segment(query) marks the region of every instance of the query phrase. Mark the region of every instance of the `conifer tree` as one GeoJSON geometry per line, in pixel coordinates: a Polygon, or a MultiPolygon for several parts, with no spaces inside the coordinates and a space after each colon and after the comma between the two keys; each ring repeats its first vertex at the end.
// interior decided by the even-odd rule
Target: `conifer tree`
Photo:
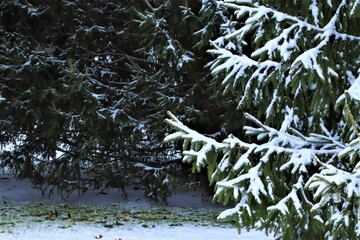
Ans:
{"type": "MultiPolygon", "coordinates": [[[[165,129],[161,122],[166,109],[185,110],[184,117],[188,119],[200,112],[204,114],[201,120],[193,118],[192,126],[215,126],[210,119],[218,113],[217,101],[211,100],[204,106],[203,99],[210,95],[208,89],[201,87],[211,76],[202,68],[211,58],[205,53],[210,43],[206,40],[217,33],[217,24],[222,21],[211,11],[205,11],[209,15],[201,18],[197,13],[202,5],[196,1],[177,0],[151,1],[73,1],[69,0],[49,1],[32,0],[24,1],[5,0],[0,2],[0,84],[1,108],[0,117],[1,145],[11,147],[0,150],[0,168],[8,168],[20,178],[29,178],[35,186],[49,193],[57,189],[66,194],[78,189],[81,193],[91,188],[102,190],[135,185],[144,190],[147,197],[154,200],[167,198],[172,180],[182,174],[182,165],[173,158],[174,148],[163,144],[162,140],[165,129]],[[208,31],[193,35],[201,26],[206,26],[208,31]]],[[[211,131],[204,128],[205,133],[211,131]]]]}
{"type": "Polygon", "coordinates": [[[165,142],[183,140],[183,161],[192,164],[194,172],[206,167],[210,182],[215,184],[216,192],[213,200],[226,204],[232,200],[236,206],[221,213],[219,218],[230,218],[236,221],[239,229],[246,228],[264,229],[275,234],[278,239],[358,239],[360,235],[360,189],[359,180],[360,74],[359,70],[360,56],[360,31],[356,26],[360,19],[360,2],[355,0],[323,1],[259,1],[225,0],[221,1],[202,1],[204,5],[213,2],[226,19],[219,29],[220,37],[211,40],[212,47],[207,51],[215,58],[209,65],[214,78],[212,84],[220,94],[237,103],[230,113],[241,113],[243,118],[233,119],[224,126],[237,125],[242,129],[220,141],[204,135],[186,126],[172,113],[166,121],[176,132],[166,136],[165,142]]]}
{"type": "Polygon", "coordinates": [[[90,188],[101,189],[108,187],[124,188],[125,180],[131,173],[129,148],[141,139],[137,124],[129,114],[133,108],[131,98],[121,99],[130,93],[125,83],[129,74],[124,66],[125,62],[122,52],[114,51],[118,48],[131,47],[127,40],[117,36],[126,21],[119,12],[123,5],[104,1],[94,1],[90,3],[82,1],[2,1],[0,4],[1,18],[0,30],[2,37],[0,41],[0,56],[1,94],[5,99],[1,104],[1,144],[11,148],[2,149],[0,167],[7,167],[20,178],[30,178],[35,186],[50,193],[56,188],[66,193],[76,190],[83,192],[90,188]]]}

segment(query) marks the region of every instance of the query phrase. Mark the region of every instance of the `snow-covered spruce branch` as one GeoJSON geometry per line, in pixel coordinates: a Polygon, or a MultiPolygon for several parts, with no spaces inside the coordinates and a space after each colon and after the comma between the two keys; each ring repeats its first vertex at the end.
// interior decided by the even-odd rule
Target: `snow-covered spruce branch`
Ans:
{"type": "MultiPolygon", "coordinates": [[[[265,125],[257,119],[249,114],[245,114],[246,118],[257,125],[258,127],[245,126],[244,129],[247,135],[255,135],[259,141],[268,138],[268,142],[258,145],[255,152],[262,152],[266,151],[266,155],[262,159],[263,163],[269,160],[265,158],[273,153],[280,154],[286,154],[290,156],[290,160],[288,162],[281,166],[281,169],[286,169],[292,164],[294,165],[293,172],[300,170],[302,172],[306,172],[305,166],[312,163],[316,165],[316,161],[313,158],[313,156],[325,156],[323,155],[331,156],[336,155],[345,148],[345,145],[339,143],[338,136],[315,134],[311,134],[308,137],[301,134],[290,126],[294,116],[293,109],[289,109],[280,129],[278,130],[265,125]]],[[[324,126],[325,133],[329,135],[324,126]]]]}
{"type": "MultiPolygon", "coordinates": [[[[286,8],[291,4],[285,1],[283,7],[281,2],[262,1],[263,7],[257,1],[239,0],[217,1],[217,8],[221,5],[224,19],[219,27],[220,37],[211,41],[212,47],[208,52],[216,58],[208,64],[216,83],[221,83],[223,94],[235,101],[244,112],[249,111],[265,119],[260,120],[249,114],[244,114],[249,123],[243,130],[246,136],[237,137],[230,135],[222,141],[217,141],[188,128],[170,113],[167,122],[176,132],[167,136],[166,141],[183,140],[183,160],[192,164],[194,169],[207,168],[210,180],[216,184],[214,200],[225,204],[233,200],[236,206],[223,212],[218,218],[233,217],[242,226],[250,227],[259,226],[271,231],[279,232],[283,239],[317,239],[346,236],[350,239],[354,238],[355,227],[346,224],[358,218],[359,186],[357,173],[360,141],[350,140],[358,137],[359,119],[359,104],[352,102],[359,98],[360,87],[356,72],[359,61],[358,54],[360,38],[357,32],[347,26],[356,22],[359,6],[354,0],[347,1],[343,0],[322,2],[315,0],[306,3],[296,2],[301,9],[286,8]]],[[[232,127],[237,121],[233,119],[225,124],[232,127]]],[[[360,233],[360,224],[357,228],[360,233]]]]}
{"type": "MultiPolygon", "coordinates": [[[[334,228],[341,228],[341,227],[349,229],[351,225],[354,229],[356,237],[360,237],[360,223],[358,220],[360,217],[360,208],[359,204],[360,196],[360,163],[359,161],[354,169],[351,173],[339,169],[329,164],[321,163],[324,168],[321,172],[313,175],[308,181],[305,186],[308,190],[314,191],[314,197],[318,202],[312,206],[312,211],[328,207],[332,208],[331,216],[325,223],[325,225],[330,225],[334,228]]],[[[359,148],[359,139],[356,139],[357,148],[359,148]]]]}
{"type": "MultiPolygon", "coordinates": [[[[250,114],[246,114],[246,118],[257,127],[248,126],[244,127],[247,135],[254,135],[260,140],[267,139],[267,142],[261,144],[247,143],[231,135],[229,136],[220,143],[193,130],[187,127],[172,114],[168,112],[169,119],[164,120],[177,132],[168,135],[165,139],[166,142],[184,140],[183,161],[195,164],[198,170],[208,164],[209,152],[222,152],[222,157],[212,175],[213,179],[219,172],[234,171],[238,174],[232,177],[228,176],[217,181],[215,198],[221,195],[227,189],[232,189],[234,199],[238,199],[238,205],[234,208],[227,211],[220,215],[220,219],[231,214],[235,214],[238,209],[249,209],[248,202],[250,193],[258,203],[262,202],[261,195],[263,195],[277,201],[277,203],[267,209],[270,210],[279,210],[282,214],[288,211],[285,203],[292,202],[300,215],[304,214],[300,210],[298,203],[301,201],[297,194],[311,205],[304,191],[304,180],[301,176],[298,182],[294,184],[291,191],[286,197],[278,199],[278,197],[273,195],[271,185],[266,176],[263,176],[263,168],[272,158],[273,154],[283,154],[287,156],[287,160],[278,170],[284,171],[292,167],[291,172],[293,173],[307,174],[307,167],[312,166],[318,166],[322,167],[326,164],[318,161],[318,157],[334,158],[349,151],[354,151],[354,147],[358,147],[359,145],[340,143],[337,136],[333,136],[324,128],[325,135],[317,134],[312,134],[308,137],[301,134],[290,127],[290,120],[292,112],[290,111],[280,130],[272,128],[262,123],[250,114]],[[259,154],[261,157],[259,163],[254,163],[252,159],[252,154],[259,154]],[[232,152],[236,150],[243,153],[237,155],[235,162],[232,162],[232,152]]],[[[320,173],[311,178],[312,184],[308,183],[311,190],[318,186],[315,182],[323,175],[320,173]]]]}
{"type": "Polygon", "coordinates": [[[287,214],[289,211],[287,204],[288,202],[292,202],[294,205],[299,216],[303,216],[302,210],[302,206],[300,202],[301,202],[297,194],[299,190],[305,199],[307,199],[305,195],[303,185],[304,187],[304,181],[303,176],[300,176],[297,183],[295,184],[294,185],[291,191],[287,196],[282,199],[275,205],[268,207],[269,212],[270,211],[279,211],[283,214],[287,214]]]}
{"type": "MultiPolygon", "coordinates": [[[[317,61],[317,59],[321,53],[321,49],[329,43],[331,35],[336,37],[334,38],[340,38],[344,40],[348,40],[344,36],[336,31],[336,27],[335,24],[340,14],[341,8],[346,7],[346,2],[347,1],[343,0],[339,5],[334,15],[325,27],[322,28],[322,31],[314,37],[315,40],[319,39],[322,41],[318,45],[305,51],[305,52],[299,55],[292,63],[290,73],[295,73],[296,69],[296,65],[300,62],[303,64],[306,69],[310,69],[315,70],[319,77],[323,80],[325,80],[324,74],[322,69],[320,65],[317,61]]],[[[334,76],[338,77],[338,74],[332,68],[328,67],[327,71],[334,76]]],[[[351,36],[349,39],[354,40],[358,42],[360,41],[360,37],[351,36]]]]}
{"type": "MultiPolygon", "coordinates": [[[[223,2],[225,7],[235,10],[235,13],[239,19],[246,14],[252,16],[248,18],[245,23],[260,22],[259,19],[265,17],[269,18],[269,14],[271,14],[271,18],[279,22],[283,21],[287,21],[292,22],[301,26],[311,31],[323,33],[329,30],[330,25],[326,25],[325,27],[320,27],[309,23],[309,22],[301,20],[300,18],[278,11],[274,9],[263,6],[246,6],[253,3],[250,1],[225,0],[223,2]]],[[[332,34],[337,38],[345,40],[356,41],[360,41],[360,36],[356,36],[349,34],[339,32],[335,29],[333,29],[332,34]]],[[[330,21],[331,27],[334,26],[335,21],[338,16],[341,8],[347,8],[346,0],[343,0],[339,5],[333,17],[330,21]]],[[[354,8],[357,7],[358,4],[354,4],[354,8]]]]}
{"type": "MultiPolygon", "coordinates": [[[[244,93],[239,101],[239,107],[244,106],[245,101],[253,94],[263,96],[263,88],[251,93],[254,84],[262,86],[270,80],[276,85],[288,87],[290,82],[296,82],[297,88],[295,96],[299,94],[304,83],[296,81],[295,77],[302,76],[304,69],[314,71],[323,82],[328,75],[337,78],[341,75],[335,67],[328,65],[324,68],[320,62],[329,61],[330,57],[326,55],[324,49],[328,47],[332,39],[338,40],[360,42],[360,37],[338,32],[335,25],[342,9],[346,8],[346,1],[344,0],[338,6],[333,16],[330,20],[324,27],[320,27],[301,20],[297,17],[286,14],[264,6],[248,6],[250,1],[224,1],[223,5],[228,8],[235,10],[235,15],[239,18],[247,14],[248,16],[244,26],[237,30],[228,33],[211,42],[215,48],[207,51],[217,57],[212,63],[211,70],[214,76],[227,72],[222,82],[224,94],[230,89],[235,89],[240,82],[240,79],[246,79],[246,82],[240,83],[245,85],[244,93]],[[254,50],[249,57],[240,52],[234,52],[233,49],[228,48],[229,44],[224,47],[223,39],[233,40],[234,44],[241,42],[245,45],[245,35],[254,34],[256,43],[268,31],[262,23],[271,21],[275,21],[278,24],[273,37],[261,46],[254,50]],[[307,33],[310,33],[309,46],[304,51],[301,45],[307,33]],[[285,22],[289,23],[282,28],[278,25],[285,22]],[[281,77],[273,78],[275,74],[280,74],[281,77]],[[284,75],[287,71],[290,75],[284,75]]],[[[275,103],[277,95],[274,93],[274,100],[271,105],[275,103]]],[[[271,113],[271,107],[267,112],[271,113]]]]}
{"type": "MultiPolygon", "coordinates": [[[[269,127],[262,123],[252,115],[245,113],[245,118],[258,126],[257,127],[247,126],[243,127],[247,135],[255,135],[259,141],[268,138],[268,141],[261,144],[247,143],[239,139],[232,135],[230,135],[220,143],[212,138],[203,135],[191,129],[186,126],[172,114],[168,112],[170,119],[166,119],[165,122],[177,131],[165,137],[164,141],[169,142],[181,140],[185,141],[183,152],[184,157],[182,161],[191,163],[189,157],[196,159],[196,166],[199,167],[205,166],[206,154],[211,151],[224,152],[238,147],[247,152],[240,157],[233,167],[237,170],[242,164],[249,159],[246,159],[251,152],[258,153],[262,153],[261,162],[265,163],[269,161],[269,157],[274,153],[279,154],[285,154],[290,156],[289,161],[281,166],[281,170],[286,169],[292,165],[294,166],[292,172],[300,171],[301,172],[306,172],[305,165],[317,165],[317,161],[313,156],[329,156],[334,157],[349,151],[355,151],[354,147],[358,147],[355,143],[344,144],[339,141],[338,136],[315,134],[311,134],[308,137],[301,134],[286,124],[285,120],[280,130],[269,127]],[[197,150],[192,146],[190,150],[187,149],[189,143],[194,144],[200,144],[197,150]]],[[[324,128],[327,134],[331,134],[324,128]]],[[[291,113],[286,117],[291,117],[291,113]]],[[[220,162],[219,166],[222,166],[220,162]]]]}
{"type": "Polygon", "coordinates": [[[166,112],[171,119],[165,119],[165,122],[177,132],[171,134],[165,137],[164,142],[171,142],[180,140],[184,140],[183,149],[183,162],[192,163],[192,160],[195,159],[195,165],[197,170],[200,171],[201,167],[205,167],[205,162],[207,158],[206,154],[211,151],[220,151],[227,148],[226,144],[218,142],[211,138],[205,136],[187,127],[170,112],[166,112]],[[189,144],[192,145],[190,150],[187,150],[189,144]]]}
{"type": "Polygon", "coordinates": [[[329,164],[321,163],[324,168],[321,172],[312,176],[306,184],[306,187],[311,190],[316,190],[314,194],[314,198],[320,198],[320,202],[314,205],[313,209],[321,208],[326,204],[330,202],[335,201],[340,195],[334,193],[333,197],[329,197],[329,193],[331,192],[331,188],[336,187],[341,187],[345,197],[349,199],[356,197],[360,197],[360,164],[358,163],[354,170],[350,173],[339,169],[329,164]],[[335,195],[338,195],[336,198],[335,195]]]}

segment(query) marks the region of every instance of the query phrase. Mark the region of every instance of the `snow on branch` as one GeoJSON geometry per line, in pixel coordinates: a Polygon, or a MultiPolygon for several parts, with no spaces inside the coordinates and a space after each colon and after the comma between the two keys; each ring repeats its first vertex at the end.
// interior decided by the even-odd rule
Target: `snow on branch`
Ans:
{"type": "Polygon", "coordinates": [[[224,146],[219,143],[212,139],[213,138],[206,137],[193,130],[192,130],[186,126],[170,112],[168,111],[167,113],[170,118],[171,119],[165,119],[165,122],[178,131],[165,137],[164,141],[167,142],[175,141],[181,139],[179,138],[186,139],[190,139],[194,142],[208,142],[217,148],[221,148],[224,146]]]}
{"type": "Polygon", "coordinates": [[[310,8],[314,21],[315,24],[318,28],[319,26],[319,11],[318,4],[316,0],[313,0],[311,6],[310,4],[310,8]]]}
{"type": "MultiPolygon", "coordinates": [[[[319,201],[310,209],[313,211],[323,208],[326,206],[331,206],[339,204],[338,208],[334,208],[332,215],[325,224],[330,225],[334,227],[338,227],[342,226],[348,228],[351,221],[360,217],[360,210],[358,204],[360,197],[360,162],[358,162],[352,172],[348,172],[340,169],[332,165],[324,163],[317,158],[316,160],[323,166],[323,170],[319,173],[312,175],[305,185],[305,189],[313,191],[314,199],[319,201]]],[[[339,157],[343,158],[348,156],[349,151],[354,152],[359,156],[359,148],[360,140],[359,138],[352,141],[349,146],[339,153],[339,157]]],[[[360,226],[358,222],[355,227],[355,232],[357,237],[360,237],[360,226]]]]}
{"type": "Polygon", "coordinates": [[[326,39],[325,39],[319,44],[315,47],[307,50],[303,53],[298,56],[293,62],[291,66],[291,73],[297,72],[296,71],[296,66],[297,66],[300,61],[306,69],[308,69],[315,70],[319,77],[323,80],[325,80],[324,74],[322,69],[320,65],[317,61],[318,58],[321,53],[321,48],[325,46],[329,40],[328,36],[326,39]]]}
{"type": "Polygon", "coordinates": [[[199,172],[202,166],[203,167],[207,158],[207,154],[212,151],[218,151],[227,147],[224,143],[219,143],[213,139],[205,136],[187,127],[170,112],[166,112],[171,119],[165,119],[165,122],[169,125],[174,129],[178,131],[165,137],[164,142],[171,142],[179,140],[184,140],[184,147],[183,156],[184,154],[183,161],[186,162],[191,163],[195,158],[196,168],[199,172]],[[191,143],[192,145],[190,150],[185,150],[187,143],[191,143]]]}
{"type": "MultiPolygon", "coordinates": [[[[239,175],[239,176],[233,179],[229,180],[226,179],[222,181],[217,182],[216,186],[217,188],[217,192],[221,192],[224,188],[234,188],[234,190],[238,190],[241,182],[242,182],[246,180],[249,182],[248,188],[246,191],[247,193],[251,193],[259,204],[262,202],[260,197],[260,193],[261,193],[266,196],[268,195],[268,194],[262,181],[261,176],[261,168],[262,163],[261,162],[256,165],[256,166],[249,169],[247,173],[239,175]]],[[[238,193],[236,192],[235,191],[234,197],[236,198],[238,193]]]]}
{"type": "Polygon", "coordinates": [[[313,210],[323,207],[324,205],[336,200],[340,194],[336,191],[340,187],[347,198],[350,199],[354,197],[360,198],[360,167],[358,162],[357,166],[351,173],[339,169],[329,164],[321,163],[325,168],[319,173],[313,175],[308,181],[305,186],[307,189],[315,191],[314,196],[316,198],[320,198],[319,202],[313,206],[313,210]],[[331,194],[334,197],[330,197],[331,194]]]}
{"type": "Polygon", "coordinates": [[[288,113],[285,117],[280,130],[270,127],[264,124],[253,116],[245,112],[245,117],[252,122],[256,124],[258,128],[247,126],[243,127],[247,135],[257,135],[259,139],[269,138],[269,141],[258,146],[256,151],[261,151],[265,149],[273,149],[272,152],[292,154],[298,154],[306,156],[311,155],[332,155],[341,151],[344,147],[344,145],[338,145],[337,136],[330,136],[318,134],[311,134],[307,137],[294,130],[291,126],[294,117],[293,109],[288,109],[288,113]],[[311,151],[311,153],[304,154],[305,149],[311,151]],[[334,150],[334,145],[338,146],[334,150]]]}
{"type": "MultiPolygon", "coordinates": [[[[335,24],[337,20],[340,13],[341,8],[342,8],[346,5],[346,1],[343,0],[338,7],[336,12],[326,26],[321,29],[323,29],[320,33],[315,36],[315,39],[321,39],[321,42],[316,46],[312,48],[307,50],[303,53],[298,56],[293,62],[291,66],[291,70],[293,73],[296,68],[297,63],[301,62],[306,69],[310,69],[315,70],[319,77],[323,80],[325,79],[322,68],[321,67],[317,60],[319,56],[322,52],[321,49],[328,44],[332,35],[335,35],[336,38],[341,35],[337,35],[335,24]]],[[[360,38],[356,40],[360,41],[360,38]]]]}
{"type": "Polygon", "coordinates": [[[313,70],[322,81],[328,80],[329,75],[339,79],[341,75],[334,65],[327,64],[325,68],[323,62],[328,62],[331,57],[326,54],[327,50],[333,39],[338,40],[360,42],[360,36],[355,36],[350,34],[338,32],[336,28],[336,24],[341,13],[342,9],[346,9],[347,5],[345,0],[338,5],[334,14],[330,20],[322,26],[319,21],[319,10],[317,1],[313,0],[310,6],[310,11],[314,19],[314,25],[306,21],[308,20],[301,20],[298,16],[294,16],[263,6],[255,4],[251,4],[246,1],[227,0],[218,2],[228,8],[235,10],[235,15],[239,19],[246,16],[247,18],[244,25],[238,29],[231,32],[225,32],[217,39],[211,42],[215,49],[207,51],[217,57],[212,63],[211,70],[214,77],[224,72],[225,74],[222,84],[224,88],[223,93],[227,93],[229,89],[235,89],[241,82],[241,86],[245,85],[244,92],[240,93],[239,104],[239,109],[247,103],[255,101],[253,95],[261,97],[265,94],[263,87],[269,80],[276,85],[282,85],[286,77],[285,87],[288,87],[290,82],[293,82],[291,88],[297,89],[295,96],[297,96],[301,90],[304,83],[295,79],[296,76],[302,76],[304,73],[302,69],[313,70]],[[224,47],[224,39],[247,48],[249,44],[245,42],[245,37],[249,35],[255,36],[255,42],[253,51],[250,56],[245,54],[241,51],[236,52],[235,49],[227,49],[224,47]],[[274,34],[270,32],[265,23],[271,21],[275,22],[274,34]],[[265,33],[270,33],[270,39],[263,43],[265,33]],[[261,87],[254,92],[254,86],[259,86],[261,87]],[[282,75],[287,72],[289,76],[282,75]]]}
{"type": "Polygon", "coordinates": [[[345,95],[348,94],[349,94],[349,97],[358,101],[360,101],[360,73],[359,71],[359,75],[355,80],[347,91],[342,95],[341,95],[337,101],[337,103],[338,103],[345,99],[345,95]]]}
{"type": "Polygon", "coordinates": [[[275,210],[279,211],[283,214],[287,214],[289,211],[287,203],[291,201],[300,217],[303,217],[304,214],[302,209],[302,205],[297,192],[300,192],[302,196],[305,196],[303,187],[304,183],[304,181],[303,176],[300,176],[297,183],[294,185],[291,191],[287,196],[282,199],[275,205],[271,206],[267,208],[269,211],[275,211],[275,210]]]}
{"type": "Polygon", "coordinates": [[[356,9],[360,7],[360,0],[355,0],[353,3],[350,13],[352,15],[354,15],[356,10],[356,9]]]}
{"type": "MultiPolygon", "coordinates": [[[[256,137],[261,143],[247,143],[232,135],[230,135],[220,143],[187,127],[172,114],[168,112],[169,119],[164,120],[176,131],[165,138],[167,142],[171,141],[184,140],[183,161],[192,163],[198,169],[205,166],[209,169],[211,164],[218,164],[213,169],[210,180],[216,184],[214,200],[226,202],[233,198],[237,203],[235,207],[224,211],[217,218],[222,219],[232,216],[236,216],[240,224],[245,219],[252,216],[253,201],[260,204],[271,199],[272,205],[267,207],[268,212],[279,211],[282,215],[290,214],[293,206],[297,215],[301,218],[307,214],[304,210],[304,203],[316,213],[321,213],[320,209],[327,205],[343,201],[342,196],[352,203],[360,198],[360,163],[359,161],[351,172],[347,172],[329,164],[334,158],[349,158],[354,159],[360,156],[360,138],[355,139],[349,143],[342,143],[338,134],[329,132],[322,124],[321,128],[324,134],[314,133],[306,136],[291,127],[295,112],[288,107],[282,126],[279,130],[267,125],[246,112],[245,116],[252,126],[244,126],[245,134],[256,137]],[[291,170],[292,175],[297,175],[298,179],[292,186],[285,196],[273,189],[272,176],[266,174],[266,166],[273,163],[273,159],[277,159],[273,155],[283,155],[282,162],[275,175],[291,170]],[[320,171],[312,176],[307,168],[316,166],[320,171]],[[306,190],[311,191],[316,203],[309,199],[306,190]],[[338,189],[340,189],[341,195],[339,195],[338,189]],[[327,161],[324,163],[320,158],[327,161]]],[[[346,224],[348,217],[340,207],[339,212],[335,211],[325,224],[346,224]]],[[[323,220],[319,214],[313,217],[322,224],[323,220]]],[[[360,217],[359,213],[354,213],[356,217],[360,217]]],[[[360,237],[360,231],[356,231],[360,237]]]]}
{"type": "Polygon", "coordinates": [[[225,219],[230,216],[238,214],[243,210],[241,209],[245,209],[249,216],[251,216],[251,210],[250,206],[247,203],[243,202],[239,202],[234,208],[228,209],[222,212],[217,218],[218,219],[225,219]]]}
{"type": "Polygon", "coordinates": [[[273,57],[275,53],[275,50],[278,50],[285,61],[289,59],[291,55],[291,50],[299,48],[296,46],[296,42],[301,38],[300,34],[302,30],[301,25],[297,23],[292,25],[288,28],[284,29],[280,35],[266,42],[266,44],[262,47],[254,51],[251,55],[251,57],[258,57],[265,52],[267,53],[270,58],[274,58],[273,57]],[[289,37],[292,32],[294,32],[294,38],[289,38],[289,37]]]}
{"type": "MultiPolygon", "coordinates": [[[[312,24],[306,21],[304,21],[297,17],[278,11],[274,9],[263,6],[257,6],[251,7],[242,5],[235,0],[224,0],[224,6],[235,10],[238,15],[242,16],[248,13],[251,17],[245,22],[247,23],[260,21],[260,18],[265,17],[270,17],[270,14],[272,15],[271,18],[276,20],[278,22],[288,20],[286,21],[292,22],[301,26],[311,31],[314,31],[322,33],[328,31],[328,25],[322,28],[312,24]]],[[[350,34],[341,33],[333,29],[333,33],[336,38],[340,38],[344,40],[356,41],[360,41],[360,36],[355,36],[350,34]]],[[[340,4],[334,16],[336,18],[339,13],[340,9],[346,5],[346,1],[343,0],[340,4]]]]}
{"type": "MultiPolygon", "coordinates": [[[[254,144],[249,144],[240,140],[232,135],[227,138],[221,143],[218,142],[211,138],[206,137],[193,130],[192,130],[187,127],[172,114],[168,112],[169,119],[164,120],[178,132],[169,135],[165,138],[165,142],[174,141],[182,139],[184,142],[189,141],[192,145],[188,151],[188,148],[183,149],[183,154],[184,156],[183,161],[189,162],[189,158],[195,159],[195,165],[198,171],[200,167],[204,166],[209,155],[212,151],[223,152],[223,156],[219,163],[216,171],[220,171],[224,172],[227,168],[231,167],[231,158],[234,149],[245,150],[245,154],[243,154],[236,160],[235,167],[237,170],[246,168],[250,163],[250,155],[258,145],[254,144]],[[196,150],[195,143],[200,143],[201,145],[196,150]]],[[[224,188],[234,188],[234,198],[239,198],[239,189],[241,189],[242,182],[248,182],[247,193],[253,195],[257,202],[261,203],[260,193],[267,195],[267,192],[261,178],[261,171],[262,163],[260,163],[255,166],[247,170],[246,173],[238,175],[238,176],[232,179],[223,179],[217,182],[217,192],[221,193],[224,188]]]]}
{"type": "MultiPolygon", "coordinates": [[[[307,172],[306,166],[318,164],[315,156],[329,156],[333,157],[345,154],[349,151],[354,151],[358,152],[360,148],[355,143],[345,144],[339,143],[337,135],[332,136],[324,127],[325,135],[319,134],[311,134],[308,136],[301,135],[291,127],[292,110],[289,110],[289,115],[285,116],[283,127],[279,130],[275,129],[264,124],[253,116],[245,112],[246,119],[255,124],[258,127],[250,126],[245,126],[244,128],[246,135],[255,136],[260,140],[268,139],[263,144],[247,143],[239,139],[232,135],[230,135],[220,143],[211,138],[205,136],[187,127],[172,114],[168,112],[170,118],[164,121],[171,126],[176,132],[169,135],[163,140],[167,142],[183,140],[194,145],[189,149],[183,149],[184,162],[191,162],[191,159],[196,159],[196,164],[197,168],[204,166],[208,153],[213,151],[218,152],[224,152],[237,148],[245,152],[237,159],[233,166],[236,171],[252,162],[249,158],[250,154],[256,153],[261,154],[261,163],[267,163],[273,153],[289,155],[288,161],[281,166],[279,170],[284,170],[293,165],[292,173],[298,172],[303,173],[307,172]],[[196,149],[195,144],[200,144],[196,149]]],[[[225,153],[223,159],[219,164],[223,170],[229,167],[230,162],[226,158],[230,155],[225,153]]],[[[233,181],[228,184],[233,184],[233,181]]]]}
{"type": "Polygon", "coordinates": [[[211,70],[213,74],[216,74],[224,70],[228,71],[231,69],[230,73],[226,76],[222,83],[224,85],[228,84],[230,78],[234,77],[236,74],[236,78],[242,77],[246,75],[245,71],[250,68],[253,67],[258,67],[258,63],[244,55],[239,56],[225,49],[222,49],[217,47],[217,48],[212,50],[208,50],[208,52],[217,56],[218,56],[218,58],[214,64],[212,65],[211,70]],[[225,63],[223,60],[225,60],[226,59],[225,63]]]}
{"type": "MultiPolygon", "coordinates": [[[[191,163],[194,160],[195,165],[198,170],[206,165],[211,152],[222,152],[222,158],[219,162],[216,170],[212,177],[216,176],[216,172],[225,172],[232,168],[238,174],[229,178],[224,178],[218,181],[216,185],[217,189],[215,197],[221,195],[225,189],[233,189],[233,198],[238,199],[241,195],[242,203],[245,207],[246,203],[244,199],[248,199],[248,194],[252,195],[258,203],[261,203],[261,194],[265,196],[273,195],[265,182],[266,176],[263,176],[263,168],[270,161],[272,154],[281,154],[288,156],[286,161],[280,166],[279,171],[284,171],[292,166],[291,172],[294,173],[306,174],[308,166],[326,165],[319,161],[317,156],[328,157],[335,157],[346,153],[346,151],[359,151],[358,144],[356,149],[348,149],[355,144],[340,144],[336,135],[333,136],[323,127],[325,135],[319,134],[312,134],[309,136],[304,136],[291,128],[291,119],[293,116],[293,111],[289,108],[288,113],[280,130],[267,126],[250,114],[246,114],[246,118],[256,126],[244,126],[245,134],[255,136],[259,139],[268,140],[261,144],[247,143],[239,139],[232,135],[230,135],[220,143],[211,138],[205,136],[187,127],[172,114],[168,112],[169,119],[164,120],[177,132],[168,135],[165,139],[166,142],[182,140],[192,145],[184,144],[183,154],[184,156],[183,161],[191,163]],[[258,163],[254,165],[252,155],[259,154],[261,157],[258,163]],[[234,151],[238,152],[235,162],[232,160],[234,151]]],[[[282,213],[288,211],[283,205],[291,200],[299,212],[297,193],[302,183],[298,182],[292,191],[288,196],[280,200],[277,204],[270,208],[270,210],[278,209],[282,213]]],[[[316,179],[325,179],[324,173],[316,177],[316,179]]],[[[314,188],[317,186],[315,182],[309,188],[314,188]]]]}

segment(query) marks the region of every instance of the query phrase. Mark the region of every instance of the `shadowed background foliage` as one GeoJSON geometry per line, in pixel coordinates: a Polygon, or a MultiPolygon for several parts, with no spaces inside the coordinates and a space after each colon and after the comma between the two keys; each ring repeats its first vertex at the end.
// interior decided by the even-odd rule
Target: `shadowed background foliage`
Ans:
{"type": "Polygon", "coordinates": [[[146,197],[156,200],[167,198],[176,181],[200,181],[197,177],[189,177],[189,168],[181,165],[173,145],[164,145],[162,141],[166,129],[163,123],[165,111],[169,109],[187,119],[192,126],[196,126],[205,133],[210,133],[219,128],[221,119],[220,112],[229,104],[210,97],[211,90],[206,82],[210,80],[209,72],[204,67],[210,58],[206,53],[210,38],[217,34],[220,18],[210,11],[201,11],[201,2],[176,0],[162,1],[75,1],[65,0],[49,1],[27,0],[19,1],[5,0],[0,3],[0,92],[4,100],[0,104],[0,140],[2,144],[0,167],[9,169],[21,179],[28,178],[37,187],[48,193],[58,189],[62,194],[77,190],[82,193],[89,189],[119,188],[124,191],[127,185],[145,189],[146,197]],[[207,32],[194,33],[205,27],[207,32]]]}

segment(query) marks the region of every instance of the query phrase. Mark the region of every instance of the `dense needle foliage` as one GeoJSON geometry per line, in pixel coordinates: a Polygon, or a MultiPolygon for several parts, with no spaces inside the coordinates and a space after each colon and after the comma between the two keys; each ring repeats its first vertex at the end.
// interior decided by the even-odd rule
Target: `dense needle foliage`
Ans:
{"type": "Polygon", "coordinates": [[[227,19],[220,27],[220,37],[212,39],[212,47],[207,51],[215,58],[209,65],[214,79],[212,84],[218,88],[218,93],[237,103],[230,113],[239,112],[244,116],[231,122],[238,125],[238,130],[220,142],[186,126],[171,113],[166,121],[176,132],[166,137],[166,141],[183,140],[183,161],[191,163],[198,172],[204,167],[208,170],[209,178],[216,186],[215,200],[225,204],[230,201],[236,202],[236,206],[222,213],[218,218],[233,218],[240,228],[258,228],[273,232],[279,239],[357,239],[360,235],[360,218],[359,151],[359,141],[360,79],[359,74],[360,34],[359,29],[353,27],[360,21],[360,5],[358,1],[256,1],[226,0],[216,2],[227,19]]]}
{"type": "Polygon", "coordinates": [[[135,186],[144,190],[147,198],[165,200],[175,179],[188,176],[189,172],[176,159],[174,147],[162,144],[165,127],[161,124],[166,109],[178,110],[188,118],[201,111],[210,115],[202,120],[194,120],[192,125],[215,126],[209,119],[219,108],[211,101],[204,105],[202,100],[209,97],[208,90],[200,85],[211,77],[204,67],[210,57],[205,52],[210,43],[206,41],[198,44],[200,37],[193,34],[208,22],[199,16],[200,3],[183,1],[74,1],[69,0],[49,1],[19,1],[5,0],[0,3],[0,64],[1,104],[0,122],[2,148],[0,166],[9,169],[19,177],[31,179],[35,187],[39,187],[47,193],[57,189],[64,194],[78,189],[81,194],[91,188],[102,190],[110,187],[123,190],[126,198],[125,186],[135,186]]]}

